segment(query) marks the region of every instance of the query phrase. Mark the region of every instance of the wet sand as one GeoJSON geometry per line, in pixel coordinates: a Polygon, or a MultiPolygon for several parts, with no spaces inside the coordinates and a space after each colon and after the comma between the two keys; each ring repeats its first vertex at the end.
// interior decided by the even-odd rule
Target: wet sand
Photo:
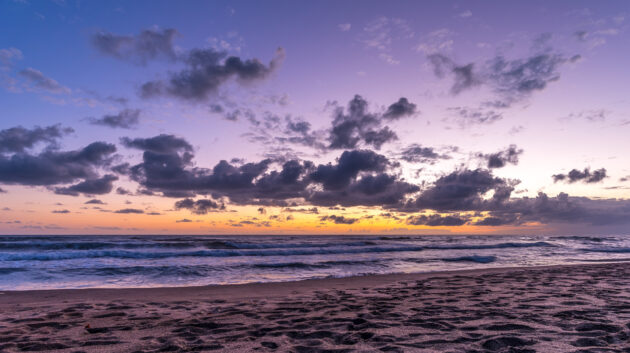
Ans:
{"type": "Polygon", "coordinates": [[[57,290],[44,291],[6,291],[0,293],[0,352],[46,351],[55,352],[394,352],[630,352],[630,263],[496,269],[420,274],[384,275],[278,283],[176,288],[57,290]]]}

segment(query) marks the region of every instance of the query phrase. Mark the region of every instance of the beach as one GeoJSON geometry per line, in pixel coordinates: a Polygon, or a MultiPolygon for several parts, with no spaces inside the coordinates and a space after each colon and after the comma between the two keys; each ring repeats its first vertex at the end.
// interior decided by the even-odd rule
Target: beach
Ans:
{"type": "Polygon", "coordinates": [[[0,294],[0,352],[42,351],[69,352],[177,352],[200,351],[233,352],[603,352],[630,352],[630,267],[625,263],[499,268],[413,274],[394,274],[306,280],[294,282],[192,287],[5,291],[0,294]]]}

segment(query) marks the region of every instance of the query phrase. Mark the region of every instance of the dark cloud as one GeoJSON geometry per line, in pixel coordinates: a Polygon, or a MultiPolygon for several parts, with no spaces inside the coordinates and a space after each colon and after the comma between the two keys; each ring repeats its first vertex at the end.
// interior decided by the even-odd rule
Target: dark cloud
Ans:
{"type": "Polygon", "coordinates": [[[134,148],[150,152],[159,153],[173,153],[182,150],[188,152],[192,152],[192,147],[185,139],[177,137],[173,135],[162,134],[151,138],[138,138],[134,139],[126,138],[121,138],[121,143],[127,147],[134,148]]]}
{"type": "Polygon", "coordinates": [[[283,212],[293,212],[309,214],[319,214],[319,211],[317,207],[313,207],[311,208],[285,208],[284,207],[283,212]]]}
{"type": "Polygon", "coordinates": [[[143,149],[143,162],[130,168],[130,177],[147,189],[161,192],[166,195],[207,193],[214,192],[222,193],[231,196],[232,201],[237,201],[241,198],[251,198],[256,197],[255,192],[263,193],[281,192],[273,187],[274,182],[294,184],[296,175],[304,166],[297,163],[287,163],[281,172],[270,173],[257,180],[259,188],[254,183],[254,179],[261,177],[272,161],[266,160],[256,163],[247,163],[240,166],[235,166],[222,159],[213,169],[192,168],[192,147],[185,140],[169,135],[161,135],[156,137],[147,139],[123,139],[123,145],[143,149]]]}
{"type": "Polygon", "coordinates": [[[267,77],[278,68],[285,56],[284,49],[278,48],[268,67],[256,59],[243,60],[235,56],[229,56],[224,52],[220,52],[213,49],[194,49],[187,53],[183,61],[187,68],[173,74],[166,80],[149,81],[141,86],[141,96],[145,98],[166,95],[186,100],[203,101],[216,92],[218,88],[229,80],[234,78],[241,82],[245,83],[263,79],[267,77]]]}
{"type": "MultiPolygon", "coordinates": [[[[249,117],[253,132],[248,134],[250,141],[273,146],[290,144],[306,146],[324,152],[333,149],[354,149],[360,147],[371,147],[379,150],[384,144],[398,139],[397,134],[384,123],[401,119],[416,114],[416,106],[403,97],[381,112],[369,112],[368,102],[359,95],[355,95],[346,107],[339,106],[336,102],[328,103],[327,108],[333,107],[331,127],[313,130],[310,122],[290,116],[283,118],[266,112],[260,119],[249,117]]],[[[295,155],[290,147],[282,147],[285,149],[280,153],[295,155]]]]}
{"type": "Polygon", "coordinates": [[[110,168],[112,172],[122,175],[128,175],[130,171],[129,168],[130,168],[130,164],[126,162],[116,165],[115,165],[110,168]]]}
{"type": "Polygon", "coordinates": [[[479,85],[489,86],[500,98],[493,107],[506,107],[517,101],[529,97],[533,92],[545,89],[549,83],[556,81],[560,78],[559,69],[563,64],[579,60],[579,55],[568,57],[552,52],[550,48],[542,48],[538,45],[536,53],[524,58],[508,59],[500,55],[489,60],[477,71],[474,63],[463,65],[458,65],[450,58],[441,54],[433,54],[426,57],[433,68],[434,73],[437,77],[442,78],[449,76],[453,77],[454,82],[451,88],[451,93],[456,94],[479,85]]]}
{"type": "Polygon", "coordinates": [[[16,153],[10,156],[0,155],[0,182],[8,184],[35,185],[50,185],[70,183],[78,179],[98,179],[97,169],[108,165],[111,161],[110,157],[116,150],[115,145],[102,142],[95,142],[79,150],[73,151],[64,151],[46,150],[36,155],[21,153],[16,153]]]}
{"type": "Polygon", "coordinates": [[[188,209],[191,213],[200,215],[207,214],[211,210],[221,210],[225,209],[224,203],[219,203],[213,200],[209,199],[203,199],[195,200],[188,198],[175,202],[174,208],[178,210],[181,209],[188,209]]]}
{"type": "Polygon", "coordinates": [[[93,199],[86,201],[85,204],[101,204],[101,205],[105,204],[104,202],[98,199],[93,199]]]}
{"type": "MultiPolygon", "coordinates": [[[[551,224],[562,223],[585,224],[596,226],[606,226],[630,223],[630,200],[608,199],[591,199],[584,197],[572,197],[562,192],[553,198],[542,192],[536,197],[509,198],[516,182],[494,177],[489,170],[478,169],[476,170],[459,170],[438,179],[414,200],[405,205],[397,211],[415,212],[428,209],[440,212],[450,212],[455,211],[468,213],[468,215],[457,214],[457,218],[474,225],[485,226],[519,225],[531,223],[551,224]],[[476,222],[470,223],[470,214],[483,215],[476,222]]],[[[408,222],[429,225],[438,224],[442,221],[437,218],[430,223],[430,216],[416,218],[412,216],[408,222]]],[[[461,222],[450,218],[449,221],[456,223],[461,222]]],[[[438,215],[443,218],[448,216],[438,215]]]]}
{"type": "Polygon", "coordinates": [[[605,168],[598,169],[591,172],[590,168],[586,168],[582,171],[573,168],[569,173],[565,174],[556,174],[552,176],[555,183],[561,181],[569,183],[574,183],[579,181],[586,183],[596,183],[601,181],[607,177],[605,168]]]}
{"type": "Polygon", "coordinates": [[[430,54],[427,58],[433,67],[434,74],[439,78],[443,78],[448,75],[452,75],[454,82],[451,88],[451,93],[456,95],[463,91],[478,85],[481,83],[480,79],[474,71],[474,64],[472,63],[465,65],[456,65],[453,60],[441,54],[430,54]]]}
{"type": "Polygon", "coordinates": [[[325,190],[337,190],[342,189],[348,186],[352,180],[356,178],[359,173],[363,171],[370,172],[381,172],[385,170],[389,163],[386,157],[369,150],[356,150],[354,151],[346,151],[340,156],[336,165],[330,164],[324,165],[320,165],[310,174],[310,178],[314,181],[322,184],[325,190]]]}
{"type": "Polygon", "coordinates": [[[53,210],[52,213],[59,214],[66,214],[70,213],[70,211],[66,209],[62,209],[64,210],[53,210]]]}
{"type": "Polygon", "coordinates": [[[503,114],[502,113],[492,109],[479,108],[473,107],[453,107],[446,109],[453,113],[455,117],[454,121],[462,128],[467,127],[473,125],[478,125],[491,124],[503,118],[503,114]]]}
{"type": "Polygon", "coordinates": [[[412,225],[423,225],[435,227],[436,226],[461,226],[465,224],[469,221],[467,218],[462,217],[458,215],[452,215],[442,216],[438,214],[434,214],[430,215],[425,215],[411,216],[406,219],[406,223],[412,225]]]}
{"type": "Polygon", "coordinates": [[[123,214],[144,214],[144,210],[140,209],[128,208],[124,208],[126,209],[122,209],[114,211],[114,213],[123,214]]]}
{"type": "Polygon", "coordinates": [[[458,170],[439,178],[428,188],[421,193],[416,199],[405,205],[405,208],[412,210],[421,210],[428,209],[442,212],[455,211],[465,211],[482,210],[504,201],[509,198],[513,189],[513,183],[503,179],[493,176],[489,170],[479,169],[474,170],[458,170]],[[483,195],[490,191],[495,191],[491,199],[484,199],[483,195]]]}
{"type": "Polygon", "coordinates": [[[140,64],[145,64],[150,60],[157,58],[161,56],[171,60],[176,60],[176,53],[174,49],[173,42],[178,33],[175,29],[146,29],[135,35],[118,35],[106,32],[101,32],[97,33],[92,36],[92,44],[102,53],[123,60],[128,60],[140,64]]]}
{"type": "Polygon", "coordinates": [[[512,199],[491,211],[489,217],[498,218],[502,224],[512,224],[517,225],[532,222],[547,224],[556,223],[586,224],[596,226],[609,226],[630,223],[630,200],[608,199],[591,199],[584,197],[571,197],[563,192],[552,198],[541,191],[536,198],[528,198],[512,199]]]}
{"type": "Polygon", "coordinates": [[[115,175],[107,174],[100,178],[94,179],[87,179],[83,181],[68,187],[55,188],[55,193],[64,195],[77,196],[81,193],[88,195],[106,194],[112,191],[113,187],[113,182],[119,179],[115,175]]]}
{"type": "Polygon", "coordinates": [[[190,223],[193,221],[189,219],[180,219],[182,220],[177,220],[174,222],[179,223],[190,223]]]}
{"type": "Polygon", "coordinates": [[[114,115],[105,115],[101,118],[98,119],[94,118],[90,119],[91,124],[98,125],[106,126],[112,128],[120,128],[129,129],[135,126],[139,123],[140,110],[126,109],[114,115]]]}
{"type": "Polygon", "coordinates": [[[66,93],[70,93],[70,89],[61,85],[55,80],[51,78],[46,76],[41,72],[35,69],[31,68],[27,68],[19,72],[20,76],[24,77],[33,88],[43,90],[55,94],[66,93]]]}
{"type": "MultiPolygon", "coordinates": [[[[594,200],[563,195],[552,197],[542,194],[535,198],[511,198],[518,181],[493,176],[491,169],[457,170],[425,185],[422,189],[401,179],[395,169],[399,167],[384,156],[368,150],[344,151],[334,163],[318,164],[298,159],[291,159],[280,162],[268,159],[247,163],[241,160],[221,161],[210,169],[193,164],[193,149],[187,141],[170,135],[161,135],[152,138],[124,139],[123,144],[143,151],[142,162],[129,168],[129,177],[140,184],[140,189],[152,194],[159,193],[165,196],[186,195],[186,199],[178,201],[176,208],[190,209],[194,213],[202,213],[223,207],[217,200],[243,205],[255,205],[260,208],[281,206],[285,212],[317,213],[317,207],[360,206],[378,207],[400,213],[435,211],[437,215],[412,215],[408,224],[440,226],[469,224],[483,226],[517,225],[532,223],[575,223],[601,225],[611,222],[630,222],[630,202],[619,200],[594,200]],[[203,195],[208,198],[193,200],[194,195],[203,195]]],[[[516,162],[521,152],[513,145],[494,154],[483,155],[489,168],[516,162]]],[[[322,221],[352,224],[357,219],[326,216],[322,221]]],[[[426,158],[433,158],[435,151],[413,151],[426,158]]]]}
{"type": "Polygon", "coordinates": [[[183,195],[187,197],[210,194],[214,197],[227,197],[234,204],[255,204],[261,206],[289,206],[288,200],[303,199],[315,205],[376,205],[382,203],[391,204],[400,201],[404,195],[418,190],[418,188],[383,172],[394,165],[385,157],[368,150],[344,151],[335,164],[323,164],[316,166],[309,161],[289,160],[283,163],[279,170],[270,170],[274,162],[268,158],[259,162],[235,165],[223,160],[210,169],[193,167],[189,144],[182,142],[168,148],[157,148],[148,146],[147,139],[126,140],[128,146],[145,147],[143,162],[130,168],[130,177],[148,190],[160,192],[166,196],[183,195]]]}
{"type": "Polygon", "coordinates": [[[336,224],[346,224],[348,225],[356,223],[359,219],[357,218],[347,218],[343,216],[329,215],[328,216],[324,216],[320,217],[321,222],[322,221],[328,221],[333,222],[336,224]]]}
{"type": "Polygon", "coordinates": [[[407,196],[419,191],[419,187],[398,179],[394,176],[384,173],[372,175],[363,175],[360,179],[354,180],[344,188],[328,190],[326,189],[312,191],[305,199],[312,204],[322,206],[374,206],[389,207],[397,205],[404,201],[407,196]]]}
{"type": "Polygon", "coordinates": [[[517,216],[515,215],[511,215],[507,214],[509,215],[504,215],[501,217],[493,217],[495,216],[486,217],[472,224],[482,226],[501,226],[505,225],[514,224],[517,220],[517,216]]]}
{"type": "Polygon", "coordinates": [[[559,79],[560,75],[558,70],[561,65],[569,61],[575,61],[580,58],[577,56],[568,59],[560,54],[542,53],[522,59],[508,60],[501,56],[496,57],[490,61],[488,78],[492,83],[496,91],[505,95],[516,98],[527,96],[533,92],[545,89],[548,84],[559,79]]]}
{"type": "Polygon", "coordinates": [[[388,107],[386,111],[383,115],[383,118],[390,120],[397,120],[404,117],[412,115],[416,113],[416,105],[409,102],[407,98],[401,97],[398,101],[392,104],[388,107]]]}
{"type": "Polygon", "coordinates": [[[36,126],[31,129],[27,129],[21,126],[0,130],[0,153],[22,153],[40,143],[46,143],[48,149],[53,149],[58,147],[58,139],[65,135],[66,135],[75,131],[71,128],[64,128],[59,124],[41,128],[43,127],[36,126]]]}
{"type": "Polygon", "coordinates": [[[116,193],[120,195],[130,195],[131,193],[130,191],[125,189],[126,188],[119,187],[116,189],[116,193]]]}
{"type": "Polygon", "coordinates": [[[397,139],[397,135],[387,126],[382,126],[383,120],[394,120],[409,115],[408,111],[412,105],[404,98],[402,98],[391,106],[385,114],[390,113],[387,118],[380,114],[368,112],[368,102],[359,95],[356,95],[348,104],[347,108],[340,107],[336,107],[328,139],[330,143],[328,148],[335,149],[351,149],[356,147],[361,143],[372,146],[378,150],[385,143],[393,141],[397,139]]]}
{"type": "Polygon", "coordinates": [[[400,158],[408,162],[413,163],[423,163],[434,164],[437,160],[444,159],[450,159],[451,157],[445,154],[440,154],[435,151],[434,148],[428,147],[423,147],[418,144],[411,144],[400,153],[400,158]]]}
{"type": "Polygon", "coordinates": [[[518,149],[516,145],[510,145],[509,147],[502,151],[490,154],[478,154],[478,158],[479,157],[487,162],[487,168],[501,168],[508,164],[518,165],[519,157],[523,152],[523,149],[518,149]]]}

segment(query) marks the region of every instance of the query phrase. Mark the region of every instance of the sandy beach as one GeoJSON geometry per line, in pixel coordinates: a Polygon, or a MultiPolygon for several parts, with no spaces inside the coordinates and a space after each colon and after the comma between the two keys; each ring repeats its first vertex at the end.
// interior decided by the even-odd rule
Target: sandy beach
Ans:
{"type": "Polygon", "coordinates": [[[371,276],[278,283],[176,288],[55,290],[45,291],[8,291],[0,293],[0,352],[42,351],[69,352],[183,352],[194,351],[241,352],[253,351],[266,352],[630,352],[630,265],[623,263],[609,264],[496,269],[436,273],[371,276]]]}

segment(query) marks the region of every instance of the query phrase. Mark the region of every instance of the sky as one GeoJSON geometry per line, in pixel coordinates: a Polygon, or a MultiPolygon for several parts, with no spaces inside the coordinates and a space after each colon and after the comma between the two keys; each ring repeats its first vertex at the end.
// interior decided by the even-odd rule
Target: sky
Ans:
{"type": "Polygon", "coordinates": [[[628,96],[630,3],[626,1],[264,1],[156,1],[0,0],[0,234],[591,234],[630,234],[630,100],[628,96]]]}

